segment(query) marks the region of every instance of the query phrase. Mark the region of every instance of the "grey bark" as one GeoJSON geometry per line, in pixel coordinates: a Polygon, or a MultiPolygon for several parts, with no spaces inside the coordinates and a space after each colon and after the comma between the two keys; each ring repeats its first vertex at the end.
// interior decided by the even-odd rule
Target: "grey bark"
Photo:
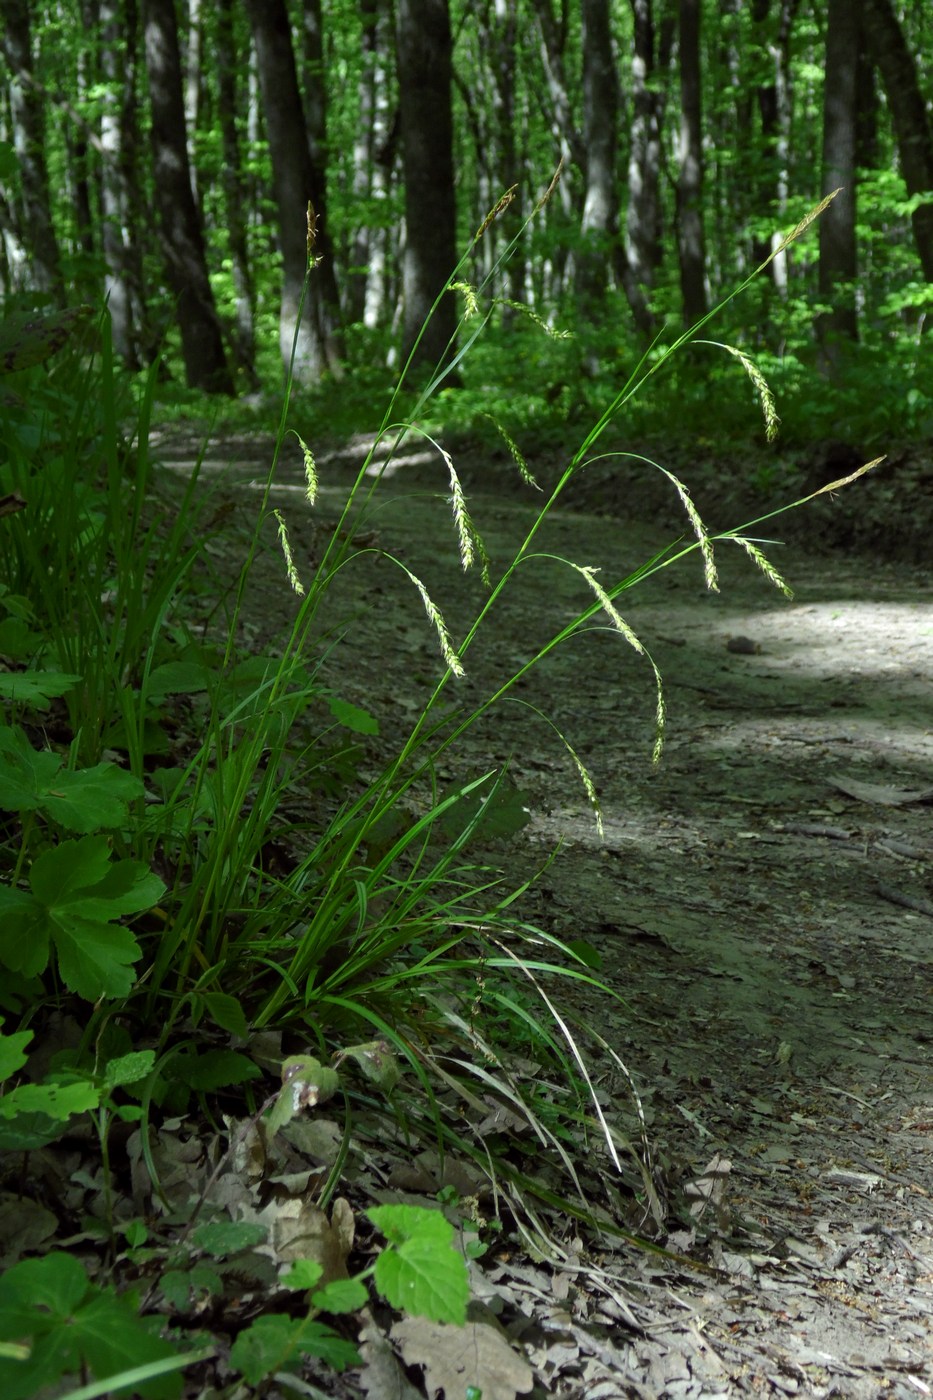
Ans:
{"type": "Polygon", "coordinates": [[[679,0],[679,35],[681,114],[677,197],[680,276],[684,319],[688,326],[701,319],[707,312],[705,245],[702,211],[703,164],[702,143],[700,44],[700,0],[679,0]]]}
{"type": "Polygon", "coordinates": [[[413,352],[416,363],[435,365],[444,358],[456,332],[456,308],[453,293],[443,291],[456,266],[456,212],[453,163],[451,91],[452,42],[447,0],[398,0],[396,25],[400,128],[405,191],[406,243],[403,258],[403,359],[413,352]],[[439,294],[442,298],[433,316],[430,311],[439,294]]]}
{"type": "Polygon", "coordinates": [[[2,51],[8,73],[8,97],[13,130],[13,142],[19,165],[20,181],[20,199],[15,214],[19,238],[31,255],[30,281],[35,289],[62,299],[64,294],[59,246],[52,219],[49,179],[46,161],[43,97],[33,81],[32,40],[28,0],[0,0],[0,20],[3,28],[2,51]]]}
{"type": "Polygon", "coordinates": [[[822,174],[822,194],[841,187],[841,191],[819,220],[819,290],[821,299],[832,304],[819,318],[818,328],[824,351],[831,364],[835,357],[833,346],[841,339],[856,340],[858,333],[856,302],[857,253],[856,234],[856,173],[857,81],[861,0],[829,0],[826,39],[822,174]]]}
{"type": "Polygon", "coordinates": [[[648,336],[654,332],[654,319],[650,307],[650,294],[661,257],[661,200],[660,196],[661,128],[665,96],[658,78],[666,66],[673,32],[670,23],[662,27],[657,39],[652,0],[631,0],[634,28],[631,70],[632,115],[628,175],[628,205],[626,221],[625,251],[629,272],[628,297],[639,331],[648,336]]]}
{"type": "Polygon", "coordinates": [[[605,296],[617,228],[616,157],[619,101],[618,82],[612,40],[608,0],[582,0],[582,68],[583,138],[585,153],[585,186],[582,226],[584,245],[577,271],[577,284],[583,306],[594,310],[605,296]]]}
{"type": "Polygon", "coordinates": [[[255,293],[248,249],[246,187],[242,169],[240,144],[237,120],[239,101],[238,77],[242,57],[236,50],[233,17],[233,0],[217,0],[216,11],[215,50],[217,82],[217,105],[223,156],[221,175],[225,222],[235,299],[235,327],[234,348],[238,367],[244,371],[252,387],[259,387],[255,370],[255,293]]]}
{"type": "Polygon", "coordinates": [[[160,241],[180,329],[187,384],[210,393],[233,393],[233,386],[227,365],[207,267],[204,240],[192,191],[188,159],[182,89],[182,74],[174,0],[146,0],[144,34],[152,125],[151,137],[155,199],[159,219],[160,241]]]}
{"type": "Polygon", "coordinates": [[[127,77],[125,24],[121,0],[100,0],[100,45],[103,97],[100,130],[102,157],[102,239],[105,267],[105,292],[111,319],[113,349],[118,358],[127,368],[138,369],[140,364],[134,325],[131,263],[129,253],[130,199],[125,176],[125,147],[123,118],[126,105],[125,88],[127,77]]]}
{"type": "Polygon", "coordinates": [[[294,345],[294,374],[297,382],[307,385],[317,382],[325,372],[339,369],[338,319],[332,303],[325,296],[325,278],[333,284],[334,272],[327,239],[323,184],[311,158],[285,0],[246,0],[256,51],[260,90],[273,171],[274,194],[279,216],[279,238],[283,268],[280,314],[280,347],[285,365],[290,364],[294,345]],[[310,200],[316,220],[313,254],[323,261],[308,274],[308,242],[307,209],[310,200]]]}
{"type": "MultiPolygon", "coordinates": [[[[864,0],[864,25],[870,52],[878,66],[884,86],[898,146],[902,174],[910,195],[933,195],[933,129],[919,80],[916,62],[904,39],[904,35],[890,0],[864,0]]],[[[917,207],[911,215],[914,236],[925,279],[933,283],[933,200],[917,207]]],[[[933,319],[928,317],[924,324],[929,327],[933,319]]]]}

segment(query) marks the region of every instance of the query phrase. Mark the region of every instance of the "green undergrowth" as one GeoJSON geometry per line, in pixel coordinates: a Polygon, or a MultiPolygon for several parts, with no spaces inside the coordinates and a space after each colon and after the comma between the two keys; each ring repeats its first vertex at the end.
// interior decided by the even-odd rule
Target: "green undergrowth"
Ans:
{"type": "MultiPolygon", "coordinates": [[[[622,1181],[640,1219],[662,1223],[649,1144],[633,1087],[629,1131],[606,1111],[591,1078],[594,1055],[631,1085],[626,1065],[562,1003],[560,987],[576,987],[578,1004],[611,994],[585,941],[568,948],[522,918],[523,887],[508,879],[508,845],[527,823],[530,800],[496,764],[443,783],[439,776],[466,733],[557,647],[599,623],[640,656],[656,693],[656,761],[664,738],[664,696],[658,668],[619,610],[626,593],[651,573],[696,553],[709,588],[717,588],[716,540],[737,541],[776,587],[786,586],[744,530],[711,539],[683,483],[664,463],[653,463],[682,505],[691,535],[619,580],[538,549],[540,525],[580,470],[606,455],[607,431],[703,326],[640,361],[592,415],[554,486],[537,493],[501,394],[484,393],[486,420],[504,440],[530,497],[526,536],[512,559],[494,573],[452,458],[434,443],[451,513],[437,521],[485,584],[484,602],[457,637],[411,561],[354,533],[380,486],[368,455],[309,577],[296,566],[286,518],[271,505],[280,451],[303,408],[284,398],[255,529],[231,577],[217,570],[209,544],[223,524],[202,505],[196,462],[186,482],[168,489],[149,452],[156,373],[130,394],[114,371],[106,316],[99,319],[99,349],[54,357],[88,315],[71,313],[6,326],[0,529],[0,808],[0,962],[5,970],[0,995],[0,1147],[26,1156],[84,1135],[95,1202],[79,1220],[80,1258],[30,1245],[0,1286],[0,1373],[6,1395],[90,1373],[89,1396],[125,1383],[149,1395],[176,1394],[180,1371],[214,1355],[195,1299],[234,1308],[239,1289],[262,1289],[270,1306],[238,1336],[230,1360],[250,1386],[314,1356],[337,1368],[356,1356],[322,1315],[359,1310],[371,1285],[394,1307],[442,1321],[463,1321],[466,1263],[498,1232],[548,1248],[547,1212],[556,1209],[609,1239],[628,1238],[625,1219],[596,1218],[590,1173],[622,1181]],[[347,700],[322,608],[360,558],[373,553],[421,600],[438,661],[407,730],[384,737],[374,715],[347,700]],[[424,1218],[368,1211],[390,1243],[369,1242],[370,1266],[353,1254],[352,1209],[340,1192],[364,1142],[386,1141],[406,1157],[425,1152],[468,1162],[486,1202],[470,1214],[448,1195],[424,1218]],[[579,610],[469,706],[456,684],[517,571],[533,561],[573,573],[579,610]],[[280,1251],[281,1226],[258,1211],[254,1185],[310,1118],[331,1132],[308,1191],[303,1239],[328,1238],[325,1254],[280,1251]],[[263,527],[275,524],[292,624],[273,650],[243,645],[263,527]],[[180,1177],[173,1156],[190,1130],[195,1149],[180,1177]],[[166,1317],[187,1319],[166,1340],[166,1317]]],[[[431,444],[432,416],[461,398],[443,395],[446,378],[466,365],[496,307],[465,282],[467,259],[452,280],[465,299],[458,345],[415,389],[401,383],[376,434],[390,456],[412,438],[431,444]]],[[[777,426],[769,385],[745,354],[725,346],[730,367],[755,394],[769,434],[777,426]]],[[[549,728],[601,824],[595,782],[564,732],[549,728]]],[[[299,428],[310,505],[320,487],[312,442],[299,428]]],[[[564,343],[537,327],[547,356],[564,343]]]]}

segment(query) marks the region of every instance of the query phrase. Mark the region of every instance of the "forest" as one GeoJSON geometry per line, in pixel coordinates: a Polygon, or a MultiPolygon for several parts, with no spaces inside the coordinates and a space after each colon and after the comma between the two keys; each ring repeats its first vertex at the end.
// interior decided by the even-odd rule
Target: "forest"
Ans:
{"type": "Polygon", "coordinates": [[[933,1394],[929,1174],[929,933],[933,828],[933,611],[928,544],[933,521],[933,6],[915,0],[0,0],[0,1392],[9,1400],[106,1395],[541,1399],[933,1394]]]}

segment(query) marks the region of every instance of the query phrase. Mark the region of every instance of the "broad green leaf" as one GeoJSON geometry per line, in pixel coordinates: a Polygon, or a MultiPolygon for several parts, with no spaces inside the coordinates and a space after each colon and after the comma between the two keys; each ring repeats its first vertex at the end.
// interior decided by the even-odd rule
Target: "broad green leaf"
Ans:
{"type": "Polygon", "coordinates": [[[86,1082],[63,1084],[53,1082],[44,1084],[22,1084],[0,1097],[0,1118],[12,1120],[26,1114],[41,1114],[54,1121],[64,1121],[74,1115],[86,1112],[96,1107],[100,1101],[100,1092],[93,1084],[86,1082]]]}
{"type": "MultiPolygon", "coordinates": [[[[138,1318],[128,1299],[119,1299],[108,1292],[97,1292],[72,1317],[70,1325],[72,1347],[79,1354],[82,1369],[88,1368],[96,1378],[102,1379],[148,1362],[175,1356],[175,1349],[149,1330],[138,1318]]],[[[176,1373],[169,1373],[133,1388],[133,1392],[152,1400],[172,1400],[181,1394],[181,1377],[176,1373]]]]}
{"type": "Polygon", "coordinates": [[[218,1221],[205,1223],[196,1227],[191,1236],[194,1245],[215,1257],[223,1257],[249,1249],[264,1242],[268,1233],[264,1226],[249,1222],[218,1221]]]}
{"type": "Polygon", "coordinates": [[[318,1261],[306,1258],[301,1258],[294,1261],[289,1270],[280,1277],[280,1281],[283,1286],[292,1290],[308,1290],[314,1287],[319,1281],[323,1273],[323,1267],[318,1261]]]}
{"type": "Polygon", "coordinates": [[[332,714],[342,726],[356,733],[374,735],[379,733],[379,724],[377,719],[363,709],[337,697],[329,696],[327,700],[328,706],[332,714]]]}
{"type": "MultiPolygon", "coordinates": [[[[0,1032],[0,1082],[8,1078],[24,1066],[28,1057],[25,1052],[25,1048],[33,1038],[34,1032],[28,1030],[8,1035],[0,1032]]],[[[4,1023],[0,1018],[0,1027],[4,1023]]]]}
{"type": "Polygon", "coordinates": [[[395,1308],[436,1321],[464,1324],[469,1296],[469,1284],[465,1261],[455,1247],[453,1227],[441,1212],[412,1206],[380,1206],[365,1212],[372,1223],[386,1235],[391,1245],[376,1260],[374,1276],[379,1291],[395,1308]]]}
{"type": "Polygon", "coordinates": [[[151,1072],[155,1059],[155,1052],[150,1049],[127,1053],[107,1062],[105,1073],[105,1083],[110,1090],[122,1085],[133,1084],[143,1079],[151,1072]]]}
{"type": "Polygon", "coordinates": [[[0,959],[13,970],[32,976],[44,970],[48,961],[50,940],[55,944],[61,978],[71,990],[94,1002],[101,996],[125,997],[133,983],[132,965],[141,954],[133,934],[110,921],[151,907],[164,891],[164,884],[139,861],[112,862],[106,837],[88,836],[76,841],[66,841],[36,858],[29,876],[33,894],[0,888],[0,959]]]}
{"type": "Polygon", "coordinates": [[[283,1368],[291,1368],[299,1361],[302,1353],[318,1357],[335,1370],[340,1371],[359,1362],[359,1355],[354,1346],[340,1338],[326,1325],[310,1319],[293,1319],[281,1314],[270,1314],[260,1318],[238,1336],[231,1350],[231,1362],[244,1376],[249,1384],[256,1387],[268,1376],[283,1368]]]}
{"type": "Polygon", "coordinates": [[[209,1015],[218,1026],[234,1035],[245,1039],[248,1034],[248,1024],[245,1013],[239,1001],[226,993],[204,992],[201,996],[209,1015]]]}
{"type": "MultiPolygon", "coordinates": [[[[0,1117],[0,1151],[11,1152],[26,1152],[35,1150],[48,1144],[61,1137],[66,1130],[64,1121],[53,1119],[43,1112],[27,1113],[17,1112],[15,1117],[8,1120],[0,1117]]],[[[1,1385],[0,1394],[5,1394],[1,1385]]]]}
{"type": "Polygon", "coordinates": [[[46,671],[0,673],[0,697],[12,703],[31,706],[41,710],[47,710],[51,700],[65,694],[81,681],[81,676],[66,673],[46,671]]]}
{"type": "Polygon", "coordinates": [[[407,1240],[401,1245],[387,1249],[377,1259],[374,1270],[374,1280],[379,1291],[393,1307],[413,1315],[461,1325],[465,1322],[469,1291],[467,1268],[464,1260],[451,1243],[445,1244],[436,1238],[425,1235],[407,1240]]]}
{"type": "Polygon", "coordinates": [[[453,1227],[444,1214],[438,1209],[406,1205],[386,1205],[369,1208],[365,1213],[370,1220],[387,1238],[393,1244],[400,1244],[412,1238],[430,1238],[445,1244],[452,1244],[454,1237],[453,1227]]]}
{"type": "Polygon", "coordinates": [[[57,1251],[40,1258],[24,1260],[8,1269],[0,1277],[0,1339],[17,1339],[38,1335],[66,1321],[84,1298],[91,1286],[82,1265],[72,1256],[57,1251]]]}
{"type": "Polygon", "coordinates": [[[38,752],[20,729],[2,727],[0,732],[0,803],[6,811],[34,810],[41,805],[40,791],[51,782],[62,767],[62,757],[49,752],[38,752]]]}
{"type": "Polygon", "coordinates": [[[15,888],[0,886],[0,961],[12,971],[20,972],[26,977],[33,977],[45,970],[48,960],[50,930],[46,908],[30,894],[15,888]]]}
{"type": "Polygon", "coordinates": [[[0,621],[0,654],[13,659],[21,659],[34,656],[43,642],[41,635],[31,630],[27,622],[20,617],[8,617],[0,621]]]}
{"type": "Polygon", "coordinates": [[[69,829],[85,833],[126,823],[128,803],[143,795],[143,784],[136,778],[110,762],[76,772],[65,769],[60,755],[35,750],[21,730],[3,727],[0,731],[0,788],[4,808],[17,811],[43,809],[57,822],[69,829]]]}
{"type": "Polygon", "coordinates": [[[55,781],[53,790],[45,790],[41,795],[41,804],[51,817],[69,830],[85,833],[124,825],[128,819],[128,804],[144,796],[144,786],[137,777],[106,761],[90,769],[75,771],[61,771],[55,781]]]}
{"type": "Polygon", "coordinates": [[[217,1049],[207,1051],[199,1055],[183,1055],[176,1057],[171,1066],[171,1075],[196,1090],[208,1092],[220,1088],[244,1083],[261,1076],[261,1070],[252,1060],[240,1053],[232,1050],[217,1049]]]}
{"type": "Polygon", "coordinates": [[[156,702],[171,695],[204,693],[208,690],[215,673],[202,663],[190,661],[174,661],[158,666],[150,673],[146,686],[146,695],[148,700],[156,702]]]}
{"type": "Polygon", "coordinates": [[[322,1288],[312,1293],[311,1300],[312,1304],[317,1310],[335,1314],[356,1313],[370,1302],[368,1291],[361,1279],[334,1279],[322,1288]]]}

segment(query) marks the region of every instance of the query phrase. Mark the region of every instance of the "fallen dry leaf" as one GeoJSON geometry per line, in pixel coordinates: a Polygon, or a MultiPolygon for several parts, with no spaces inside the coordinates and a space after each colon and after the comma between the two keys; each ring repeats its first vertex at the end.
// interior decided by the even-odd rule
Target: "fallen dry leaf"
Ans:
{"type": "Polygon", "coordinates": [[[424,1367],[427,1394],[433,1395],[442,1388],[446,1397],[464,1396],[469,1386],[479,1388],[485,1400],[514,1400],[514,1396],[531,1390],[534,1383],[533,1371],[526,1361],[515,1352],[501,1333],[487,1324],[470,1322],[461,1327],[420,1318],[406,1318],[391,1329],[390,1336],[400,1349],[407,1364],[424,1367]]]}

